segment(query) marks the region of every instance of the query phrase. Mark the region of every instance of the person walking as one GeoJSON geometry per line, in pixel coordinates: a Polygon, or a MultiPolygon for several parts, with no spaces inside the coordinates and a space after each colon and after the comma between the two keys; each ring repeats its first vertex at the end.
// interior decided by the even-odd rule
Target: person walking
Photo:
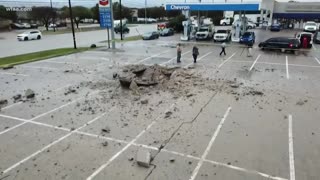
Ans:
{"type": "Polygon", "coordinates": [[[198,62],[197,61],[197,58],[199,54],[199,50],[197,46],[195,44],[193,47],[192,53],[193,51],[192,56],[193,54],[194,63],[198,62]]]}
{"type": "Polygon", "coordinates": [[[222,54],[223,52],[225,56],[226,54],[225,50],[226,46],[226,43],[224,41],[221,46],[222,49],[220,53],[220,57],[222,54]]]}
{"type": "Polygon", "coordinates": [[[178,44],[177,47],[177,63],[181,63],[181,54],[182,52],[180,44],[178,44]]]}

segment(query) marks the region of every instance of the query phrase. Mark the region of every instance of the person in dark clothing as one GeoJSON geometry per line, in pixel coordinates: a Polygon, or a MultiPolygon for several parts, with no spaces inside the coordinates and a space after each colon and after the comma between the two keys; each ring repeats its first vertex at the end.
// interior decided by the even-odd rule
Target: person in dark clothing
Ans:
{"type": "Polygon", "coordinates": [[[181,63],[181,55],[182,51],[179,43],[177,46],[177,63],[181,63]]]}
{"type": "Polygon", "coordinates": [[[223,52],[225,56],[226,54],[225,50],[226,46],[226,43],[224,41],[221,46],[222,50],[220,53],[220,57],[222,54],[223,52]]]}
{"type": "Polygon", "coordinates": [[[197,61],[197,58],[199,54],[199,50],[197,46],[195,44],[193,47],[192,53],[193,51],[192,56],[193,54],[194,63],[198,62],[197,61]]]}

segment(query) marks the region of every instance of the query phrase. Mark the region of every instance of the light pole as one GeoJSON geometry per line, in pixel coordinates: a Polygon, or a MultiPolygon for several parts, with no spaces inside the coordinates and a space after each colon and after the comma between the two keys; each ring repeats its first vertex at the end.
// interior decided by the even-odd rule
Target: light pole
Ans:
{"type": "Polygon", "coordinates": [[[69,0],[69,9],[71,24],[73,37],[74,47],[74,49],[77,49],[75,35],[74,28],[73,17],[71,4],[71,0],[69,0]]]}
{"type": "Polygon", "coordinates": [[[55,33],[55,19],[54,15],[53,10],[52,0],[50,0],[51,11],[52,15],[51,13],[52,17],[50,18],[52,18],[52,22],[54,31],[55,33]]]}
{"type": "MultiPolygon", "coordinates": [[[[200,29],[200,10],[198,10],[198,29],[200,29]]],[[[201,3],[201,0],[199,0],[199,3],[201,3]]]]}
{"type": "Polygon", "coordinates": [[[121,40],[123,40],[123,33],[122,20],[122,5],[121,0],[119,1],[120,3],[120,8],[119,6],[120,16],[120,30],[121,40]]]}
{"type": "Polygon", "coordinates": [[[145,0],[145,24],[147,24],[147,0],[145,0]]]}

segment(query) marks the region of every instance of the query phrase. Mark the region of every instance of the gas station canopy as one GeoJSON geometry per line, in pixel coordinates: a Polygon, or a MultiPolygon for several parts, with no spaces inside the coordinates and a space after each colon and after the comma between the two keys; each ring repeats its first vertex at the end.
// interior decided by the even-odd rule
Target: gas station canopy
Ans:
{"type": "Polygon", "coordinates": [[[181,10],[200,11],[259,11],[260,9],[260,4],[258,3],[239,3],[237,4],[233,3],[213,4],[204,4],[200,3],[194,4],[188,4],[185,3],[181,4],[166,4],[166,6],[165,6],[167,11],[177,10],[181,10]]]}

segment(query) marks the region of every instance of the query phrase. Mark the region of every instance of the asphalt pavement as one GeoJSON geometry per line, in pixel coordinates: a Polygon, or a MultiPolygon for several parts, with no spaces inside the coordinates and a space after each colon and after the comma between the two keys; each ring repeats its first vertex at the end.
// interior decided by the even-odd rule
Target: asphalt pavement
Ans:
{"type": "MultiPolygon", "coordinates": [[[[203,180],[210,179],[233,180],[285,180],[316,179],[320,177],[319,110],[320,46],[316,45],[312,50],[296,55],[274,51],[262,51],[254,45],[252,57],[247,56],[246,48],[236,43],[229,44],[226,49],[227,56],[219,56],[220,44],[211,42],[194,42],[182,43],[182,63],[177,65],[175,44],[181,39],[179,35],[154,40],[119,43],[117,50],[102,48],[71,55],[20,65],[12,69],[0,71],[0,98],[9,100],[0,113],[0,160],[0,179],[115,179],[119,180],[164,179],[174,180],[178,179],[203,180]],[[140,87],[137,92],[121,88],[117,79],[112,78],[116,72],[121,75],[125,66],[133,64],[158,65],[180,69],[183,73],[174,73],[170,76],[174,81],[164,86],[140,87]],[[142,148],[149,151],[153,159],[149,168],[142,167],[137,164],[137,151],[142,148]],[[36,92],[36,98],[14,103],[12,96],[19,94],[24,95],[25,90],[30,88],[36,92]],[[198,45],[200,54],[197,64],[193,64],[191,51],[194,44],[198,45]]],[[[260,39],[281,35],[291,36],[292,32],[273,33],[255,29],[260,39]]]]}

